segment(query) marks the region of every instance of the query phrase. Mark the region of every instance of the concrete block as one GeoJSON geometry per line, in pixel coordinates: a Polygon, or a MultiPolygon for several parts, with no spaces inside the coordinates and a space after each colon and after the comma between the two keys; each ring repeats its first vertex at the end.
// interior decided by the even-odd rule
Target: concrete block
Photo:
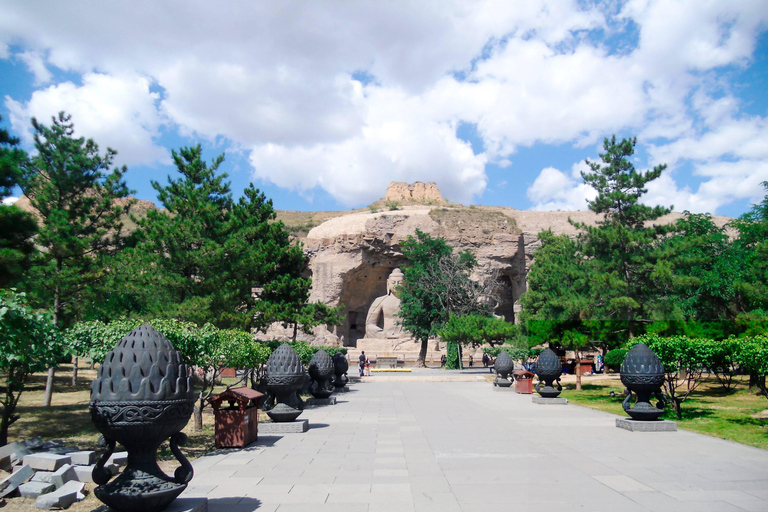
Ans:
{"type": "Polygon", "coordinates": [[[71,464],[71,459],[69,456],[56,454],[44,453],[35,453],[24,456],[23,463],[30,466],[32,469],[46,471],[54,471],[66,464],[71,464]]]}
{"type": "Polygon", "coordinates": [[[89,466],[96,463],[98,457],[95,451],[73,451],[66,454],[71,457],[71,464],[77,466],[89,466]]]}
{"type": "Polygon", "coordinates": [[[33,476],[34,472],[31,466],[25,465],[22,468],[12,474],[4,480],[0,481],[0,499],[10,494],[18,488],[22,484],[28,481],[33,476]]]}
{"type": "Polygon", "coordinates": [[[67,508],[83,496],[81,492],[86,484],[74,481],[70,481],[60,488],[52,492],[41,495],[37,498],[35,505],[37,509],[50,509],[59,508],[63,509],[67,508]]]}
{"type": "Polygon", "coordinates": [[[89,483],[94,483],[93,479],[92,474],[95,464],[94,465],[84,466],[73,466],[78,482],[89,483]]]}
{"type": "Polygon", "coordinates": [[[22,459],[24,455],[31,453],[27,447],[22,443],[14,442],[1,447],[0,448],[0,469],[11,472],[13,464],[22,459]]]}
{"type": "Polygon", "coordinates": [[[166,508],[164,512],[207,512],[208,508],[207,505],[208,499],[203,497],[196,497],[194,498],[178,498],[171,503],[168,508],[166,508]]]}
{"type": "Polygon", "coordinates": [[[46,482],[53,483],[57,489],[60,488],[69,481],[77,481],[77,474],[73,466],[66,464],[54,472],[40,471],[36,473],[32,480],[38,482],[46,482]]]}
{"type": "Polygon", "coordinates": [[[111,455],[107,463],[108,464],[115,464],[122,467],[126,465],[128,456],[127,452],[116,452],[111,455]]]}
{"type": "Polygon", "coordinates": [[[347,386],[345,386],[341,388],[335,388],[335,393],[345,393],[350,391],[350,388],[347,386]]]}
{"type": "Polygon", "coordinates": [[[55,489],[55,485],[49,482],[31,481],[19,486],[19,491],[22,498],[35,499],[39,496],[54,491],[55,489]]]}
{"type": "Polygon", "coordinates": [[[562,397],[548,398],[537,396],[532,396],[532,403],[536,404],[551,405],[565,405],[568,403],[567,399],[562,397]]]}
{"type": "Polygon", "coordinates": [[[291,422],[259,422],[259,434],[262,435],[280,434],[287,433],[303,433],[308,431],[309,425],[309,419],[298,419],[291,422]]]}
{"type": "Polygon", "coordinates": [[[641,421],[628,418],[616,418],[616,427],[624,429],[633,432],[672,432],[677,431],[677,422],[664,420],[648,421],[641,421]]]}
{"type": "Polygon", "coordinates": [[[112,474],[114,476],[118,475],[120,472],[120,468],[121,467],[116,464],[105,464],[105,468],[109,470],[112,474]]]}

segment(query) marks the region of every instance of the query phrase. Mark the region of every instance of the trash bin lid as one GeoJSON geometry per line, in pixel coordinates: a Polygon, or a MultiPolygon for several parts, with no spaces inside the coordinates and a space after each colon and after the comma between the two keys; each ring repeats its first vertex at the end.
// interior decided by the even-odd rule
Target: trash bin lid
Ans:
{"type": "Polygon", "coordinates": [[[231,401],[235,400],[240,403],[247,403],[253,400],[257,402],[263,398],[264,394],[245,386],[241,387],[228,389],[221,393],[210,398],[209,400],[212,404],[217,403],[217,404],[225,400],[231,401]]]}

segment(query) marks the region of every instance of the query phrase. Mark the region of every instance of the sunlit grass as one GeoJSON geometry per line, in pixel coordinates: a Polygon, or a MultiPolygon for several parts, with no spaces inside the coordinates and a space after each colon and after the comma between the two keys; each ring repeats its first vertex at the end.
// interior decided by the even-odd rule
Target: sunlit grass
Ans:
{"type": "MultiPolygon", "coordinates": [[[[735,389],[728,391],[722,388],[714,379],[706,381],[682,405],[683,418],[678,420],[672,406],[668,406],[662,418],[678,422],[678,427],[684,429],[768,450],[768,419],[761,419],[756,416],[768,409],[768,399],[748,390],[746,385],[747,377],[741,377],[735,389]]],[[[581,391],[575,391],[575,384],[567,384],[562,395],[573,403],[627,417],[622,408],[624,386],[617,380],[602,380],[584,384],[581,391]],[[615,393],[615,398],[610,396],[611,391],[615,393]]]]}

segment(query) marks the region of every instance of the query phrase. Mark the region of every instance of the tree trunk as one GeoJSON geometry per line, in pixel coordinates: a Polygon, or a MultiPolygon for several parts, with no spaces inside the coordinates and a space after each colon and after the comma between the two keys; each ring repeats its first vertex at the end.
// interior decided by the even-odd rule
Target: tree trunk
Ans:
{"type": "Polygon", "coordinates": [[[55,369],[56,368],[52,367],[48,369],[45,392],[44,397],[44,406],[47,407],[51,406],[53,387],[54,378],[55,374],[55,369]]]}
{"type": "Polygon", "coordinates": [[[295,342],[297,338],[298,324],[296,323],[294,323],[293,328],[293,334],[292,341],[294,341],[295,342]]]}
{"type": "Polygon", "coordinates": [[[576,382],[576,390],[578,391],[582,390],[582,376],[581,363],[581,359],[580,355],[578,351],[576,351],[576,362],[575,366],[576,382]]]}
{"type": "Polygon", "coordinates": [[[72,357],[73,365],[72,382],[72,386],[76,386],[77,384],[78,370],[78,364],[79,358],[76,354],[72,357]]]}
{"type": "MultiPolygon", "coordinates": [[[[48,374],[47,378],[43,405],[46,407],[50,407],[52,398],[54,377],[55,375],[55,367],[48,368],[48,374]]],[[[57,285],[54,294],[53,319],[53,323],[56,329],[60,326],[58,325],[60,305],[60,290],[57,285]]],[[[61,260],[57,264],[60,273],[62,267],[61,260]]]]}
{"type": "Polygon", "coordinates": [[[414,367],[421,368],[426,368],[426,363],[425,363],[428,346],[428,338],[422,339],[419,355],[414,367]]]}
{"type": "Polygon", "coordinates": [[[203,430],[202,406],[203,397],[201,397],[199,402],[195,404],[194,409],[193,415],[194,421],[194,430],[199,431],[203,430]]]}

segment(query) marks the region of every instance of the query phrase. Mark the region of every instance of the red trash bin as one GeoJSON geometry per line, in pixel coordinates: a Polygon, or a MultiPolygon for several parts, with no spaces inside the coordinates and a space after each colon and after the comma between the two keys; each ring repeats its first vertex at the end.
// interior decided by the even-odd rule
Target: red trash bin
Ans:
{"type": "Polygon", "coordinates": [[[515,380],[515,392],[519,394],[532,394],[533,390],[533,378],[534,374],[526,370],[520,370],[513,371],[513,376],[515,380]]]}
{"type": "Polygon", "coordinates": [[[246,386],[227,390],[220,394],[212,397],[209,400],[214,410],[215,424],[215,448],[244,447],[256,440],[258,435],[258,405],[265,395],[246,386]],[[222,407],[224,401],[229,403],[226,407],[222,407]]]}

